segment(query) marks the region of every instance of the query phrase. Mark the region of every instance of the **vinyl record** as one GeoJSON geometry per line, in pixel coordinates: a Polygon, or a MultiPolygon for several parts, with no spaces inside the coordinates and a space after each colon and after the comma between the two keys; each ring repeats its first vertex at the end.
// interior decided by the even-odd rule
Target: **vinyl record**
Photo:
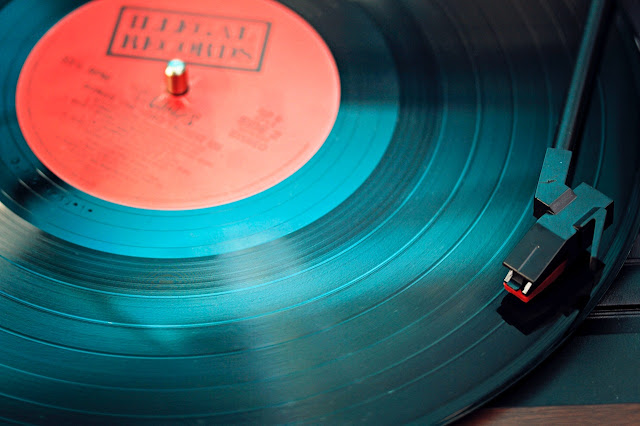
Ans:
{"type": "MultiPolygon", "coordinates": [[[[261,4],[230,15],[212,6],[232,8],[231,2],[186,0],[170,8],[147,0],[56,1],[10,0],[0,8],[1,83],[0,178],[0,416],[7,421],[38,423],[364,422],[395,423],[416,420],[432,423],[455,420],[500,392],[536,366],[559,345],[598,302],[617,273],[639,229],[640,181],[640,55],[623,15],[618,13],[609,37],[577,162],[573,183],[587,182],[615,200],[615,221],[603,237],[603,276],[590,288],[579,270],[550,290],[534,312],[513,304],[503,289],[503,259],[533,223],[532,199],[546,148],[551,145],[569,79],[586,12],[584,2],[369,0],[242,1],[236,4],[261,4]],[[339,89],[318,95],[324,110],[293,123],[303,133],[325,114],[333,124],[306,161],[253,192],[189,205],[164,203],[166,192],[138,203],[148,192],[122,199],[117,185],[93,188],[73,178],[73,164],[52,167],[51,157],[33,149],[35,137],[51,148],[59,147],[49,139],[71,131],[64,121],[43,137],[37,131],[48,123],[21,118],[36,113],[37,98],[64,92],[39,78],[29,84],[45,86],[25,103],[20,96],[28,68],[47,67],[47,49],[67,49],[54,43],[66,22],[75,22],[97,40],[95,54],[101,62],[82,69],[95,73],[162,64],[150,55],[133,58],[92,27],[108,27],[114,40],[129,8],[142,8],[179,21],[195,15],[207,22],[237,21],[257,23],[263,62],[254,54],[245,69],[218,62],[191,64],[191,73],[232,80],[256,71],[257,80],[279,66],[270,59],[297,46],[305,37],[285,38],[285,21],[306,34],[334,63],[339,89]],[[73,20],[94,9],[110,7],[99,23],[73,20]],[[567,302],[562,292],[584,296],[567,302]],[[334,121],[329,107],[339,99],[334,121]]],[[[316,74],[281,68],[287,76],[312,85],[316,74]]],[[[64,114],[75,109],[65,97],[49,111],[64,114]]],[[[284,86],[284,92],[311,108],[315,103],[284,86]]],[[[272,93],[269,85],[256,83],[247,94],[272,93]]],[[[211,90],[212,112],[227,112],[211,90]]],[[[73,131],[88,133],[86,117],[73,116],[83,124],[73,131]]],[[[200,189],[182,186],[176,194],[197,194],[200,189]]],[[[195,78],[190,96],[199,96],[196,84],[206,84],[195,78]]],[[[85,42],[67,45],[72,53],[85,42]]],[[[162,171],[150,165],[149,176],[162,171]]]]}

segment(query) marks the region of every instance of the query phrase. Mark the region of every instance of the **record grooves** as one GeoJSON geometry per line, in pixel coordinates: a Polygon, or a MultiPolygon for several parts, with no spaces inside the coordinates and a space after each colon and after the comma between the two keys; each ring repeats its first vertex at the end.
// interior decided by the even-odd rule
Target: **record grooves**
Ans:
{"type": "MultiPolygon", "coordinates": [[[[24,61],[47,30],[85,1],[5,1],[0,9],[0,45],[4,46],[0,133],[0,312],[0,414],[5,420],[31,423],[196,422],[441,422],[455,419],[497,394],[527,372],[559,345],[596,304],[619,270],[639,228],[640,176],[638,172],[640,125],[640,57],[622,15],[610,35],[573,181],[587,182],[616,200],[616,220],[604,240],[606,268],[585,303],[532,315],[536,323],[524,328],[499,313],[504,304],[502,259],[532,224],[531,201],[545,150],[552,141],[586,10],[582,2],[547,3],[499,1],[286,1],[280,2],[308,22],[327,44],[337,64],[341,86],[340,108],[333,130],[316,155],[290,178],[258,194],[233,203],[197,210],[144,210],[107,202],[76,189],[49,171],[30,149],[16,118],[16,86],[24,61]]],[[[101,0],[138,5],[146,0],[101,0]]],[[[580,274],[564,288],[579,287],[580,274]]]]}

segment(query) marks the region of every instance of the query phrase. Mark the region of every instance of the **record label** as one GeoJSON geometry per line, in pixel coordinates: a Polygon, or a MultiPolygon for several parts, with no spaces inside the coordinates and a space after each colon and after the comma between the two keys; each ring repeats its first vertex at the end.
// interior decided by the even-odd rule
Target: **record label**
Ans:
{"type": "Polygon", "coordinates": [[[138,0],[107,0],[90,2],[64,18],[43,37],[31,53],[22,70],[16,93],[17,116],[25,139],[39,160],[65,182],[97,198],[131,207],[158,210],[183,210],[213,207],[247,198],[274,186],[293,175],[317,153],[332,130],[340,105],[340,78],[334,58],[319,34],[302,18],[279,3],[255,0],[192,0],[183,2],[138,0]],[[181,97],[167,93],[164,72],[167,62],[177,57],[188,65],[190,90],[181,97]]]}

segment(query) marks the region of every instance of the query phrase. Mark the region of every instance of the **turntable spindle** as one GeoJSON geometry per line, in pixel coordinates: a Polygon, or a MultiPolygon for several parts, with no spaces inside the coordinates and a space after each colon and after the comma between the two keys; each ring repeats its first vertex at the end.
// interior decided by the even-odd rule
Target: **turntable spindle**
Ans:
{"type": "Polygon", "coordinates": [[[175,96],[180,96],[185,94],[189,90],[188,71],[185,62],[179,59],[174,59],[169,61],[165,70],[166,82],[168,92],[175,96]]]}

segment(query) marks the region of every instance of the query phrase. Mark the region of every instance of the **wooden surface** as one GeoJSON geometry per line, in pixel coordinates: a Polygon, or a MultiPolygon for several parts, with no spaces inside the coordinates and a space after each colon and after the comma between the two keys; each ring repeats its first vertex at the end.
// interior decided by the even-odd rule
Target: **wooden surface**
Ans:
{"type": "Polygon", "coordinates": [[[612,425],[640,425],[640,404],[618,404],[614,405],[582,405],[566,406],[532,407],[490,408],[481,409],[455,424],[457,425],[519,425],[523,424],[532,425],[544,424],[579,425],[599,425],[603,424],[612,425]]]}

